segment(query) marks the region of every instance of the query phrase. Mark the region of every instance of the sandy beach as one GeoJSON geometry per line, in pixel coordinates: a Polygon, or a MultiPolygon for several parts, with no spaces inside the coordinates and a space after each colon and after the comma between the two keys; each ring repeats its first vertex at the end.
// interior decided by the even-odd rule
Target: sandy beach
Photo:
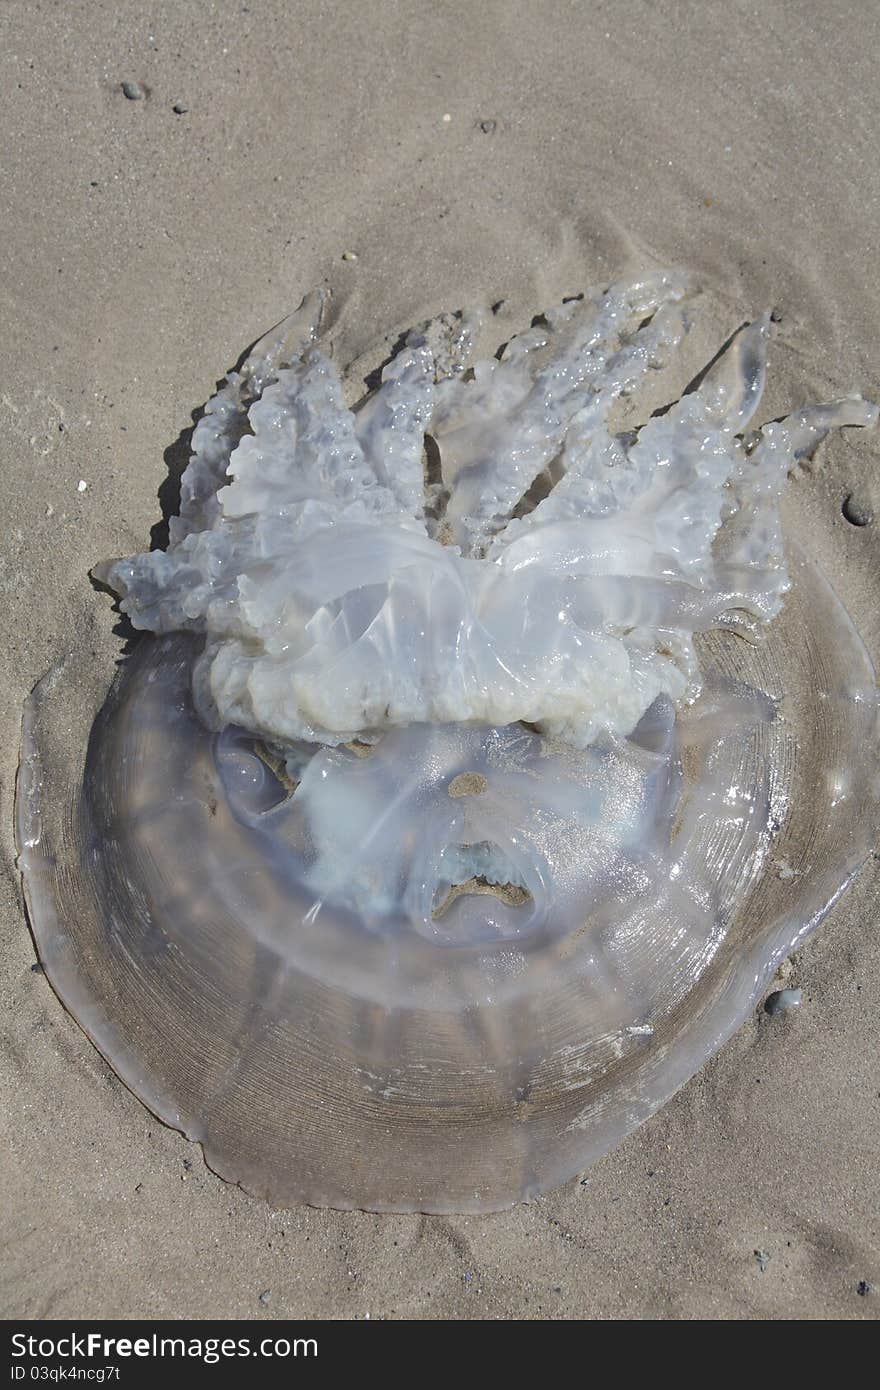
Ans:
{"type": "MultiPolygon", "coordinates": [[[[692,343],[695,367],[742,321],[771,306],[778,321],[762,418],[855,391],[880,401],[880,91],[876,79],[879,14],[857,3],[517,0],[368,0],[356,6],[305,0],[182,0],[151,7],[97,0],[35,6],[8,0],[0,15],[0,99],[4,137],[0,295],[7,350],[0,409],[5,478],[0,584],[3,599],[0,935],[1,1311],[6,1318],[872,1319],[880,1314],[880,1127],[878,907],[880,852],[792,962],[786,981],[804,992],[799,1010],[772,1018],[760,1010],[672,1102],[580,1180],[510,1212],[480,1217],[389,1216],[310,1209],[276,1210],[214,1176],[197,1146],[155,1120],[118,1080],[59,1002],[38,966],[24,911],[11,827],[22,703],[51,665],[74,655],[85,672],[77,700],[98,703],[121,649],[117,613],[87,577],[96,561],[146,548],[178,438],[242,351],[316,285],[328,285],[352,357],[389,332],[445,309],[502,298],[535,312],[563,294],[661,264],[688,267],[706,288],[710,315],[692,343]]],[[[880,432],[847,430],[831,438],[797,486],[799,523],[872,654],[880,662],[880,521],[855,527],[841,513],[848,495],[880,517],[880,432]]]]}

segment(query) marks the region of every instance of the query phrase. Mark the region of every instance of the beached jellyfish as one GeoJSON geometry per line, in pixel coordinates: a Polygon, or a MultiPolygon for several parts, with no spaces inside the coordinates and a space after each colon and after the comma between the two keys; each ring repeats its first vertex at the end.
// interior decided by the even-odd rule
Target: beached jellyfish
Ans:
{"type": "Polygon", "coordinates": [[[125,660],[77,766],[58,732],[66,672],[42,681],[26,708],[17,808],[20,859],[36,945],[55,989],[123,1079],[162,1118],[201,1142],[215,1171],[275,1201],[434,1211],[498,1209],[575,1175],[657,1109],[741,1023],[782,958],[813,927],[865,859],[878,823],[875,676],[845,611],[805,551],[782,541],[779,504],[788,476],[833,427],[874,425],[878,410],[855,395],[756,428],[770,334],[769,315],[740,330],[692,388],[667,407],[638,415],[639,389],[674,360],[695,306],[685,276],[665,273],[567,298],[498,347],[499,325],[491,311],[444,315],[403,336],[376,380],[340,375],[323,345],[320,292],[259,343],[204,410],[166,548],[97,567],[135,627],[149,631],[125,660]]]}

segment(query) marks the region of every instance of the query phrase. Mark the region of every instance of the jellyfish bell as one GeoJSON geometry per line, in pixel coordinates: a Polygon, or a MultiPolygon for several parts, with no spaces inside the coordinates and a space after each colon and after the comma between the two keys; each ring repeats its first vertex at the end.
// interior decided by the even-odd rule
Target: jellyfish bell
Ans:
{"type": "Polygon", "coordinates": [[[351,409],[320,341],[322,297],[312,295],[231,374],[197,426],[167,549],[98,567],[144,637],[125,661],[76,761],[64,695],[77,663],[40,683],[26,708],[17,802],[18,846],[32,928],[51,984],[124,1081],[160,1117],[201,1143],[212,1168],[273,1201],[389,1210],[466,1211],[501,1208],[573,1177],[658,1108],[740,1024],[782,958],[814,926],[869,853],[877,822],[876,687],[870,661],[842,606],[807,554],[782,542],[778,507],[787,472],[835,425],[872,425],[877,410],[855,397],[748,432],[764,386],[768,319],[739,333],[696,389],[634,431],[614,428],[614,406],[675,355],[687,327],[685,277],[667,274],[566,300],[488,359],[474,355],[488,315],[445,316],[408,335],[373,389],[351,409]]]}

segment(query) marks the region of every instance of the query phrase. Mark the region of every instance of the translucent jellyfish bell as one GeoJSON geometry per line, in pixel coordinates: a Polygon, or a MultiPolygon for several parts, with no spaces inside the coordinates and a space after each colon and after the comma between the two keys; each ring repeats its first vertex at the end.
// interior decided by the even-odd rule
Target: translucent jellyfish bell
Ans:
{"type": "Polygon", "coordinates": [[[125,1082],[161,1118],[200,1142],[213,1169],[272,1200],[388,1210],[463,1211],[501,1208],[564,1181],[595,1160],[659,1107],[743,1021],[780,961],[817,923],[867,855],[878,825],[875,678],[864,648],[834,593],[802,550],[782,547],[777,507],[787,471],[835,424],[873,424],[877,411],[855,397],[746,434],[763,386],[767,320],[742,333],[698,389],[636,431],[614,431],[614,403],[673,355],[685,329],[683,279],[670,275],[586,295],[550,311],[495,357],[470,359],[491,317],[445,317],[410,335],[374,391],[349,409],[330,361],[315,349],[321,302],[315,297],[256,348],[198,425],[168,550],[101,567],[135,624],[153,630],[125,661],[93,728],[70,729],[75,661],[43,680],[26,708],[16,814],[20,860],[36,943],[52,986],[125,1082]]]}

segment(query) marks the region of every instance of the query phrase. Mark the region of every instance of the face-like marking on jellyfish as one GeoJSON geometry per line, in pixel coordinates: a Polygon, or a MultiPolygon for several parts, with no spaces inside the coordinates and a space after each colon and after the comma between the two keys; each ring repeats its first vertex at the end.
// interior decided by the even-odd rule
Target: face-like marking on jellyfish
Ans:
{"type": "Polygon", "coordinates": [[[216,1170],[276,1200],[423,1210],[487,1209],[531,1195],[590,1163],[661,1104],[731,1032],[780,958],[818,919],[866,854],[877,819],[877,769],[865,755],[877,718],[873,669],[839,602],[803,554],[783,545],[779,509],[787,475],[833,427],[875,424],[878,410],[855,395],[755,428],[767,365],[768,315],[738,331],[692,391],[633,425],[641,386],[676,358],[696,304],[685,276],[667,272],[569,297],[495,351],[490,312],[445,315],[405,335],[373,388],[352,398],[322,339],[323,294],[310,295],[228,378],[198,424],[167,548],[97,567],[135,626],[154,633],[124,666],[78,768],[58,741],[63,678],[41,685],[28,706],[18,800],[18,844],[35,935],[52,983],[122,1076],[156,1112],[202,1141],[216,1170]]]}

